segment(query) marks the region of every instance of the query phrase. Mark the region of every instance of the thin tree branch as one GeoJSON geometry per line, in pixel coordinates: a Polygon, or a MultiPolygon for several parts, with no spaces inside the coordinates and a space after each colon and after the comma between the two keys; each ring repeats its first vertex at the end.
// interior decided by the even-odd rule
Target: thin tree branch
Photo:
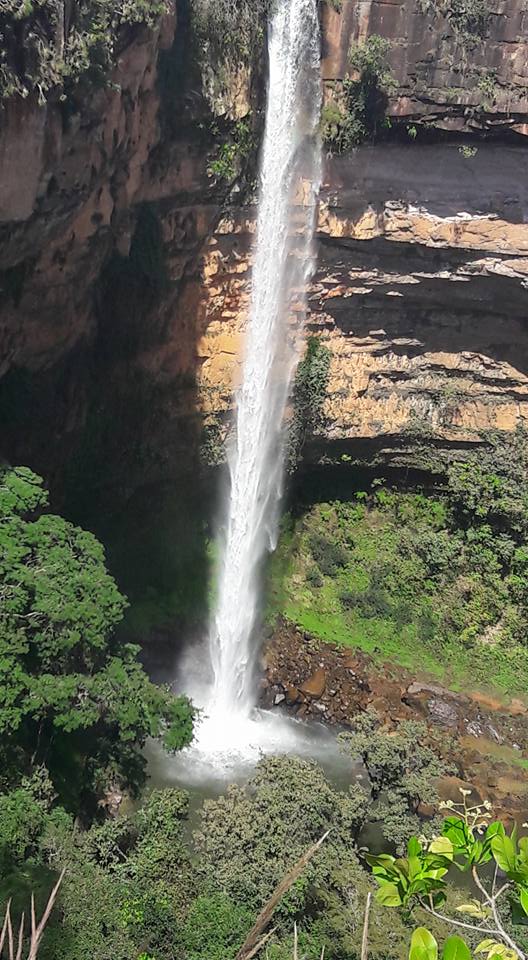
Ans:
{"type": "MultiPolygon", "coordinates": [[[[246,955],[246,960],[250,960],[258,954],[262,948],[269,940],[272,936],[276,929],[276,927],[274,927],[263,936],[258,942],[250,953],[246,955]]],[[[266,951],[266,955],[268,956],[268,951],[266,951]]]]}
{"type": "Polygon", "coordinates": [[[467,923],[442,914],[437,911],[431,906],[429,906],[422,901],[418,901],[424,910],[437,918],[450,925],[455,925],[459,927],[473,931],[483,932],[489,934],[499,934],[499,931],[492,928],[467,923]]]}

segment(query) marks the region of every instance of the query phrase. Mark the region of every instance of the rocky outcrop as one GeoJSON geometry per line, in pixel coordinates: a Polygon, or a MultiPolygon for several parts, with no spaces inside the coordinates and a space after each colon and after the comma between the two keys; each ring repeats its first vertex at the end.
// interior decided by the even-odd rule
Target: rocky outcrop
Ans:
{"type": "Polygon", "coordinates": [[[433,741],[444,745],[447,758],[455,763],[462,780],[450,777],[440,784],[440,796],[458,801],[458,796],[451,796],[462,785],[473,785],[482,799],[489,799],[502,816],[525,816],[528,805],[528,707],[516,699],[507,706],[478,691],[456,693],[394,664],[377,662],[365,653],[318,641],[286,621],[279,621],[274,634],[264,651],[261,701],[266,707],[289,711],[298,717],[315,719],[344,729],[354,727],[354,717],[366,710],[372,711],[383,726],[394,729],[404,720],[419,720],[426,724],[433,741]]]}
{"type": "MultiPolygon", "coordinates": [[[[349,46],[376,34],[390,41],[387,57],[395,83],[386,107],[393,124],[378,144],[362,146],[343,157],[327,157],[319,216],[317,272],[310,292],[309,332],[321,337],[333,353],[325,410],[326,425],[315,443],[305,448],[306,457],[326,463],[339,461],[367,442],[387,449],[424,440],[454,447],[479,442],[488,430],[511,430],[526,421],[528,341],[526,323],[528,267],[527,197],[524,174],[528,108],[528,52],[525,4],[497,0],[483,5],[482,35],[467,36],[465,20],[454,17],[451,3],[425,0],[347,0],[323,6],[324,61],[323,76],[328,90],[347,74],[349,46]]],[[[240,346],[246,314],[254,211],[234,208],[206,246],[199,355],[199,396],[206,418],[228,411],[233,385],[238,382],[240,346]]]]}
{"type": "MultiPolygon", "coordinates": [[[[119,501],[148,483],[163,483],[195,468],[201,428],[195,402],[196,326],[200,298],[189,278],[197,274],[202,245],[217,221],[228,187],[208,175],[208,163],[219,143],[210,132],[211,108],[200,92],[200,74],[189,38],[189,23],[176,18],[176,3],[171,15],[164,16],[157,29],[136,28],[107,85],[80,89],[78,97],[64,102],[57,94],[41,105],[34,97],[9,99],[0,109],[0,454],[12,462],[30,463],[48,478],[60,503],[66,486],[79,485],[92,497],[99,490],[119,501]]],[[[217,112],[238,118],[248,111],[253,93],[251,72],[240,68],[231,98],[225,94],[217,112]]]]}

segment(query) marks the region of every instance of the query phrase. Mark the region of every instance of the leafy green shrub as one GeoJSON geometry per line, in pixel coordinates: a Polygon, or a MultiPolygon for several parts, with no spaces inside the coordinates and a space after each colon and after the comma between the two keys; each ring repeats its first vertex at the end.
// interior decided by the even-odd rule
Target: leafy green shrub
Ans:
{"type": "MultiPolygon", "coordinates": [[[[463,803],[446,802],[441,805],[449,814],[442,825],[441,834],[428,840],[414,836],[409,839],[406,857],[397,859],[387,854],[365,857],[379,886],[376,896],[379,903],[391,908],[403,908],[407,915],[418,908],[452,928],[463,929],[466,937],[471,937],[475,955],[506,960],[517,960],[522,956],[523,926],[512,927],[512,914],[517,913],[517,918],[523,925],[528,915],[528,837],[518,838],[516,825],[509,835],[500,821],[491,822],[490,803],[468,805],[466,798],[472,794],[472,790],[460,788],[463,803]],[[446,912],[446,888],[448,871],[454,867],[472,874],[476,896],[446,912]],[[497,885],[498,872],[507,881],[497,885]]],[[[438,945],[434,936],[426,928],[418,928],[413,932],[409,960],[438,960],[438,945]]],[[[442,960],[471,960],[471,951],[459,936],[451,936],[444,944],[442,960]]]]}
{"type": "Polygon", "coordinates": [[[454,29],[456,36],[464,50],[470,50],[487,37],[492,13],[492,8],[490,0],[417,0],[419,9],[422,14],[435,16],[440,15],[446,18],[454,29]]]}
{"type": "Polygon", "coordinates": [[[462,43],[470,49],[487,36],[491,17],[491,7],[490,0],[446,0],[444,6],[445,14],[453,26],[462,43]]]}
{"type": "Polygon", "coordinates": [[[216,66],[220,63],[238,64],[250,61],[264,36],[263,28],[270,6],[270,0],[194,0],[190,0],[191,18],[195,34],[209,63],[216,66]]]}
{"type": "Polygon", "coordinates": [[[390,49],[390,42],[379,35],[371,35],[362,45],[353,45],[349,52],[349,64],[358,76],[356,80],[346,76],[335,99],[324,106],[322,113],[322,136],[325,143],[333,151],[338,153],[348,151],[368,139],[374,138],[385,115],[388,96],[395,88],[395,82],[391,71],[387,64],[387,55],[390,49]]]}
{"type": "Polygon", "coordinates": [[[295,536],[278,549],[283,581],[274,590],[275,613],[284,615],[317,638],[363,648],[377,657],[391,657],[411,668],[418,660],[430,673],[450,683],[495,684],[508,693],[522,691],[528,681],[525,640],[528,630],[528,575],[516,550],[522,547],[528,534],[528,443],[523,429],[511,435],[489,435],[485,446],[450,461],[443,488],[432,495],[376,488],[364,500],[314,505],[297,523],[295,536]],[[323,577],[321,584],[312,578],[314,561],[323,577]]]}
{"type": "Polygon", "coordinates": [[[134,25],[145,24],[152,28],[168,8],[165,0],[82,0],[70,5],[63,0],[5,0],[0,15],[0,99],[16,94],[25,97],[35,91],[42,104],[54,90],[69,92],[83,76],[92,81],[105,82],[119,52],[124,30],[134,25]]]}
{"type": "Polygon", "coordinates": [[[331,539],[327,539],[324,535],[318,532],[315,532],[309,536],[309,544],[312,555],[320,572],[326,576],[334,576],[340,568],[346,564],[347,557],[343,548],[340,544],[331,539]]]}
{"type": "Polygon", "coordinates": [[[216,156],[208,165],[207,172],[209,177],[228,182],[232,182],[239,173],[244,162],[251,154],[255,145],[255,140],[248,120],[236,122],[233,129],[231,141],[219,145],[216,156]]]}
{"type": "Polygon", "coordinates": [[[298,880],[279,908],[275,920],[289,935],[293,919],[302,914],[309,904],[313,910],[331,897],[341,897],[344,873],[350,869],[352,878],[358,871],[353,842],[367,814],[368,804],[365,792],[359,787],[352,787],[348,793],[341,793],[329,784],[317,764],[291,757],[268,757],[260,762],[252,779],[246,787],[230,786],[224,796],[204,803],[200,828],[195,837],[199,866],[205,883],[213,890],[224,891],[233,901],[257,910],[266,902],[278,883],[303,853],[332,826],[331,834],[308,868],[305,876],[298,880]]]}
{"type": "Polygon", "coordinates": [[[368,712],[357,717],[352,732],[341,735],[341,741],[351,757],[361,757],[369,775],[373,800],[377,800],[376,815],[380,820],[385,838],[401,847],[416,830],[420,830],[421,824],[416,812],[419,802],[437,804],[438,798],[435,783],[437,778],[454,770],[432,747],[426,745],[427,730],[424,724],[408,720],[400,723],[395,734],[380,729],[378,719],[368,712]]]}

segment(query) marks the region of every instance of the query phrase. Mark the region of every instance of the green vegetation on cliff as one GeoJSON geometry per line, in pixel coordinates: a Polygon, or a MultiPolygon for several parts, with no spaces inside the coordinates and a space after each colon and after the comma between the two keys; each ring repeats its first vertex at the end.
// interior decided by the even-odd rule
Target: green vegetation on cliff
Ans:
{"type": "Polygon", "coordinates": [[[0,11],[0,99],[16,95],[26,97],[34,93],[43,104],[50,94],[57,91],[68,94],[81,77],[98,82],[108,82],[109,74],[126,39],[127,30],[141,24],[154,27],[162,14],[168,11],[167,0],[79,0],[73,3],[68,0],[3,0],[0,11]]]}
{"type": "Polygon", "coordinates": [[[347,74],[340,84],[335,84],[332,99],[327,102],[323,108],[321,122],[323,140],[330,151],[338,153],[349,151],[360,144],[375,137],[384,121],[389,94],[394,90],[395,82],[387,61],[391,43],[385,38],[373,33],[361,44],[353,44],[349,52],[349,64],[354,74],[353,78],[347,74]]]}
{"type": "Polygon", "coordinates": [[[451,465],[444,491],[431,496],[423,492],[401,492],[374,485],[370,493],[358,492],[353,501],[317,504],[287,529],[272,568],[272,613],[280,612],[316,637],[352,646],[447,679],[453,686],[470,683],[495,686],[505,692],[525,692],[528,685],[528,554],[525,544],[528,522],[527,442],[522,432],[508,438],[495,437],[489,447],[451,465]]]}

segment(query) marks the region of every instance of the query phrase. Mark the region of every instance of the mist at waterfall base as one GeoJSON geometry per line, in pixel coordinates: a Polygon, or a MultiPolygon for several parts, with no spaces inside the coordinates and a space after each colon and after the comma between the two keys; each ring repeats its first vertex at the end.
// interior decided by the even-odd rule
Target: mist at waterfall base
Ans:
{"type": "Polygon", "coordinates": [[[284,418],[293,375],[301,351],[307,287],[314,265],[313,240],[321,172],[321,147],[318,132],[321,111],[320,40],[317,0],[279,0],[270,26],[268,89],[250,303],[240,390],[237,394],[233,441],[228,454],[230,485],[224,516],[224,532],[220,540],[217,591],[206,650],[193,649],[181,665],[181,687],[202,710],[193,745],[174,761],[174,776],[192,779],[232,776],[238,770],[253,766],[262,753],[293,753],[326,758],[333,738],[320,723],[309,727],[299,721],[256,709],[256,670],[259,653],[258,632],[261,603],[261,571],[265,554],[276,547],[284,473],[284,418]]]}

